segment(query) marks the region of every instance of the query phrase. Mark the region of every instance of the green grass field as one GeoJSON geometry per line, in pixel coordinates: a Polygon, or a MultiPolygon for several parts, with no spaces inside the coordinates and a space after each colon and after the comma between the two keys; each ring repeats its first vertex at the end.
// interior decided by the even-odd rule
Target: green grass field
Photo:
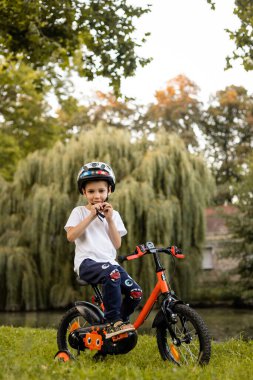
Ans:
{"type": "Polygon", "coordinates": [[[253,341],[231,340],[224,343],[212,343],[212,357],[209,365],[203,368],[197,366],[191,367],[177,367],[170,363],[162,360],[157,349],[155,337],[147,336],[139,336],[137,345],[129,354],[116,356],[109,356],[102,362],[95,362],[92,357],[94,352],[82,353],[77,360],[65,363],[55,361],[54,356],[57,351],[56,338],[56,330],[49,329],[16,328],[10,327],[0,327],[0,379],[50,379],[115,380],[152,379],[185,380],[197,379],[212,380],[220,379],[225,380],[252,379],[253,369],[253,341]]]}

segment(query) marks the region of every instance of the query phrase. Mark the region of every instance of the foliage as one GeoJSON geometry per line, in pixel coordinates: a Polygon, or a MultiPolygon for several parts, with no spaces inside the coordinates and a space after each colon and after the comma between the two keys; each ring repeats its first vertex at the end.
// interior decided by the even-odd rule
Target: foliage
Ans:
{"type": "MultiPolygon", "coordinates": [[[[114,206],[121,213],[129,233],[123,242],[122,253],[131,252],[137,244],[150,240],[157,244],[167,245],[175,244],[192,253],[184,263],[178,265],[178,270],[176,287],[185,297],[190,291],[190,286],[197,270],[199,261],[204,232],[203,210],[212,186],[212,180],[203,161],[198,157],[189,153],[180,139],[176,136],[161,132],[153,142],[143,139],[132,143],[130,136],[124,131],[106,127],[105,125],[74,137],[66,144],[58,143],[49,151],[36,151],[21,162],[15,174],[13,183],[2,182],[0,189],[0,271],[4,289],[1,298],[1,309],[11,310],[24,309],[28,310],[42,308],[65,306],[77,296],[72,266],[74,245],[67,243],[63,227],[72,208],[77,204],[82,204],[76,186],[76,176],[79,168],[85,162],[100,160],[111,163],[116,173],[117,187],[112,199],[114,206]],[[13,271],[18,272],[13,279],[13,271]]],[[[152,263],[148,258],[130,265],[129,269],[136,280],[140,281],[147,295],[155,281],[152,263]],[[148,273],[149,281],[145,281],[148,273]]],[[[165,260],[165,266],[169,268],[169,262],[165,260]]]]}
{"type": "Polygon", "coordinates": [[[59,109],[59,124],[65,124],[65,120],[68,120],[67,130],[71,133],[71,126],[75,128],[75,131],[79,131],[92,125],[96,125],[101,121],[108,125],[118,128],[123,128],[132,131],[134,135],[149,135],[163,129],[170,133],[174,132],[180,136],[185,142],[187,146],[197,145],[197,140],[193,129],[197,124],[200,118],[201,102],[197,99],[198,87],[182,74],[168,81],[166,89],[156,92],[156,101],[148,105],[136,104],[133,98],[119,97],[112,93],[104,93],[98,90],[94,99],[90,100],[87,106],[79,106],[77,100],[71,97],[59,103],[65,110],[59,109]],[[63,121],[60,117],[63,116],[63,121]]]}
{"type": "Polygon", "coordinates": [[[194,379],[208,380],[221,378],[225,380],[250,379],[253,370],[252,355],[253,342],[233,339],[219,344],[213,342],[212,349],[212,356],[210,364],[205,367],[188,366],[184,367],[177,367],[169,362],[161,359],[157,351],[155,337],[147,336],[139,336],[137,346],[128,354],[116,356],[108,356],[104,362],[96,362],[92,359],[93,353],[82,353],[77,361],[65,363],[54,362],[53,358],[57,350],[56,341],[56,331],[48,329],[41,329],[0,327],[0,338],[2,343],[0,361],[1,369],[0,380],[18,378],[22,380],[38,378],[38,373],[44,380],[62,378],[66,379],[81,378],[92,380],[123,378],[127,380],[144,379],[142,380],[163,379],[167,376],[172,380],[194,379]]]}
{"type": "Polygon", "coordinates": [[[139,136],[142,135],[149,135],[157,132],[161,129],[165,130],[169,133],[174,133],[180,136],[183,140],[187,147],[192,146],[196,147],[198,144],[194,129],[200,120],[201,104],[197,97],[198,93],[198,86],[182,74],[168,81],[165,90],[156,91],[154,102],[147,105],[136,104],[132,98],[120,98],[111,93],[106,94],[101,92],[97,92],[97,98],[90,106],[89,114],[92,122],[97,123],[100,119],[109,125],[119,128],[127,128],[139,136]]]}
{"type": "Polygon", "coordinates": [[[88,130],[99,124],[103,123],[112,127],[123,128],[129,130],[134,129],[135,120],[137,117],[137,106],[130,100],[117,97],[112,93],[105,93],[97,91],[94,98],[90,99],[86,105],[81,105],[76,98],[69,96],[68,98],[60,100],[60,107],[57,111],[57,124],[62,126],[65,132],[66,136],[70,137],[71,135],[88,130]]]}
{"type": "MultiPolygon", "coordinates": [[[[139,57],[136,52],[139,43],[133,36],[135,29],[135,20],[149,11],[149,5],[145,8],[137,7],[127,4],[127,0],[91,0],[43,1],[39,0],[33,1],[20,0],[13,2],[0,0],[0,126],[1,146],[0,161],[3,165],[0,170],[0,174],[7,180],[11,180],[19,160],[25,157],[29,153],[39,149],[52,147],[56,140],[63,140],[74,132],[83,128],[89,121],[85,107],[78,106],[72,98],[66,99],[66,94],[69,94],[70,84],[68,80],[73,72],[90,80],[98,76],[108,77],[115,93],[119,94],[121,78],[133,75],[138,65],[145,65],[150,60],[139,57]],[[52,110],[47,99],[54,92],[62,106],[56,118],[52,116],[52,110]]],[[[144,43],[148,32],[140,42],[144,43]]]]}
{"type": "Polygon", "coordinates": [[[118,128],[122,128],[135,129],[135,125],[137,117],[138,108],[131,99],[125,98],[120,98],[111,93],[104,93],[99,91],[95,94],[97,95],[96,99],[90,106],[90,113],[89,113],[92,123],[96,124],[100,121],[104,121],[108,125],[113,126],[118,128]]]}
{"type": "Polygon", "coordinates": [[[2,132],[0,128],[0,173],[5,179],[10,180],[12,179],[13,174],[21,155],[20,150],[20,149],[16,140],[15,137],[7,135],[7,134],[2,132]]]}
{"type": "Polygon", "coordinates": [[[200,117],[201,107],[201,103],[197,100],[198,86],[183,75],[179,75],[168,82],[165,90],[156,91],[156,102],[150,105],[145,116],[140,126],[141,129],[145,128],[155,132],[161,128],[163,128],[169,133],[173,132],[178,134],[185,142],[187,147],[188,145],[196,146],[197,142],[194,130],[194,125],[198,124],[200,117]]]}
{"type": "Polygon", "coordinates": [[[226,199],[230,203],[235,193],[235,184],[240,182],[245,170],[247,158],[252,149],[253,141],[253,96],[248,94],[244,87],[230,86],[218,92],[211,100],[210,106],[203,114],[200,126],[207,142],[206,150],[208,158],[211,163],[213,173],[215,177],[218,187],[217,203],[223,203],[226,199]]]}
{"type": "Polygon", "coordinates": [[[80,105],[77,99],[72,96],[70,96],[65,99],[60,99],[59,107],[56,112],[56,117],[55,121],[57,124],[64,132],[62,136],[63,142],[66,138],[70,138],[73,134],[77,134],[83,131],[90,129],[95,124],[91,124],[91,118],[89,114],[90,106],[80,105]]]}
{"type": "MultiPolygon", "coordinates": [[[[136,49],[139,45],[132,35],[135,30],[134,20],[150,10],[146,8],[136,7],[128,4],[126,0],[93,0],[89,1],[71,0],[60,1],[52,0],[43,1],[39,0],[32,1],[20,0],[13,2],[0,0],[0,52],[7,58],[8,62],[13,62],[20,58],[33,69],[43,69],[49,79],[57,77],[57,66],[63,70],[74,70],[91,81],[97,76],[108,77],[115,90],[119,90],[121,76],[127,77],[133,75],[138,64],[145,65],[150,59],[140,58],[136,53],[136,49]]],[[[146,42],[144,37],[142,42],[146,42]]]]}
{"type": "MultiPolygon", "coordinates": [[[[227,62],[226,69],[232,68],[234,61],[239,60],[243,66],[246,71],[253,70],[253,4],[251,0],[235,0],[234,5],[234,9],[233,13],[239,18],[240,26],[235,30],[224,29],[229,35],[230,39],[234,41],[236,47],[233,52],[232,56],[228,56],[226,59],[227,62]]],[[[210,0],[205,0],[211,5],[211,9],[215,10],[216,1],[210,0]]]]}
{"type": "Polygon", "coordinates": [[[46,92],[46,88],[42,91],[38,90],[36,83],[38,83],[44,75],[42,72],[33,70],[21,61],[9,65],[3,58],[0,64],[0,125],[1,145],[0,162],[4,163],[1,167],[0,173],[8,180],[12,178],[18,160],[25,157],[30,152],[47,147],[52,147],[56,140],[62,136],[62,127],[56,124],[55,119],[49,114],[50,108],[45,98],[46,92]]]}
{"type": "Polygon", "coordinates": [[[232,57],[227,57],[227,68],[232,67],[232,61],[239,60],[247,71],[253,70],[253,4],[251,0],[235,0],[235,4],[234,13],[238,17],[240,21],[240,25],[237,30],[226,30],[229,34],[231,40],[235,41],[236,48],[233,53],[232,57]]]}
{"type": "Polygon", "coordinates": [[[207,3],[209,3],[211,7],[211,9],[215,10],[215,2],[211,0],[207,0],[207,3]]]}
{"type": "Polygon", "coordinates": [[[253,155],[249,162],[249,169],[243,180],[237,190],[238,201],[237,204],[239,211],[236,215],[230,217],[230,227],[236,239],[237,243],[229,247],[229,252],[231,254],[239,259],[238,274],[240,275],[240,279],[238,282],[241,292],[239,299],[243,302],[253,305],[253,228],[253,191],[252,193],[253,185],[253,155]]]}

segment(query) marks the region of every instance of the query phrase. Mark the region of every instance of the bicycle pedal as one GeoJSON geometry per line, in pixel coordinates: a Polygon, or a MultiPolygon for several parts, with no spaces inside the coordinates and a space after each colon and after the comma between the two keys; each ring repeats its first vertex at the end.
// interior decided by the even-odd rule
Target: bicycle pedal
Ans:
{"type": "Polygon", "coordinates": [[[113,342],[116,342],[120,340],[128,337],[128,333],[126,332],[124,333],[122,333],[118,335],[116,335],[112,337],[111,338],[113,342]]]}

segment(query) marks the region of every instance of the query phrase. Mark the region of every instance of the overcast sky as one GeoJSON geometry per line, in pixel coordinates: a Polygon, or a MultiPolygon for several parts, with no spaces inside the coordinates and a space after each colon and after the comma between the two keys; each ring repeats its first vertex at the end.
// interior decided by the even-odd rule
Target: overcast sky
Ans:
{"type": "MultiPolygon", "coordinates": [[[[125,95],[136,98],[139,103],[145,104],[153,101],[156,90],[165,88],[167,80],[171,79],[180,74],[184,74],[200,87],[200,99],[206,102],[211,94],[231,84],[244,86],[253,94],[253,72],[246,72],[239,63],[234,63],[234,68],[224,72],[226,55],[232,54],[234,43],[230,40],[225,28],[234,30],[239,24],[238,18],[233,13],[234,0],[216,0],[216,10],[212,11],[206,0],[152,0],[148,1],[140,0],[129,0],[132,4],[139,5],[152,4],[151,12],[138,20],[136,37],[141,38],[145,32],[152,32],[145,45],[138,50],[139,55],[153,57],[153,61],[144,68],[138,68],[135,77],[122,80],[122,90],[125,95]]],[[[81,81],[76,82],[76,95],[82,98],[88,96],[94,90],[109,91],[107,80],[98,79],[93,83],[88,85],[81,81]]]]}

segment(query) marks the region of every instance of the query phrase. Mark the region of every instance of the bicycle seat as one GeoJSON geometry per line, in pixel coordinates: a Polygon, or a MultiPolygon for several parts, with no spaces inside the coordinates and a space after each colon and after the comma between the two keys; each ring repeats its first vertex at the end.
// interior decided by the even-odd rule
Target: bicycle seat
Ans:
{"type": "Polygon", "coordinates": [[[81,286],[86,286],[91,284],[89,283],[84,280],[82,280],[79,276],[77,277],[76,278],[76,282],[81,286]]]}

